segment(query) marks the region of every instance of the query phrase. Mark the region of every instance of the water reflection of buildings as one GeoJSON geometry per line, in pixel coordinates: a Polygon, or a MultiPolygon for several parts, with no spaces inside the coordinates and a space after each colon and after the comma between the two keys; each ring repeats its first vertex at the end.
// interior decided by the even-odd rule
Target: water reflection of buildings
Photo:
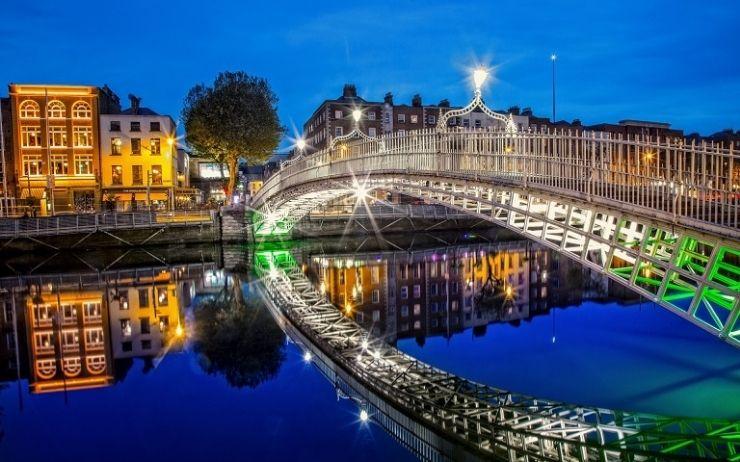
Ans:
{"type": "Polygon", "coordinates": [[[0,381],[28,377],[30,390],[35,393],[83,389],[106,386],[126,372],[127,368],[122,362],[134,358],[153,359],[181,346],[185,332],[183,311],[198,291],[209,291],[212,285],[220,283],[219,272],[212,263],[204,263],[99,273],[69,274],[62,276],[39,276],[0,281],[0,307],[3,316],[0,320],[0,381]]]}
{"type": "Polygon", "coordinates": [[[602,299],[612,294],[614,289],[606,277],[585,269],[581,265],[529,241],[515,241],[507,243],[463,245],[438,249],[324,256],[312,258],[312,270],[329,299],[367,328],[391,341],[397,338],[417,337],[420,341],[427,335],[449,335],[470,327],[477,333],[484,331],[487,324],[494,322],[518,323],[556,307],[578,304],[585,298],[602,299]]]}

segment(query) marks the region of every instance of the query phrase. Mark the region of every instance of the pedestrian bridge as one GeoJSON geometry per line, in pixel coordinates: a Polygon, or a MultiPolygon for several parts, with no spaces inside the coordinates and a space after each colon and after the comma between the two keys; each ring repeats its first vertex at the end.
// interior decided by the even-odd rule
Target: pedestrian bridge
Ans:
{"type": "Polygon", "coordinates": [[[254,235],[259,239],[287,233],[312,210],[343,197],[355,196],[358,208],[366,208],[374,191],[395,192],[470,214],[515,231],[602,272],[725,341],[740,347],[740,155],[714,145],[689,143],[670,139],[625,139],[604,134],[561,132],[520,132],[509,124],[501,129],[455,131],[448,128],[407,132],[372,139],[358,131],[356,140],[346,136],[334,140],[329,148],[289,161],[267,181],[252,200],[254,235]]]}
{"type": "Polygon", "coordinates": [[[418,361],[379,339],[375,338],[334,306],[313,286],[289,251],[258,249],[254,255],[255,266],[266,302],[284,330],[304,350],[304,360],[313,362],[335,386],[339,395],[351,398],[358,403],[360,420],[373,420],[424,460],[470,460],[489,459],[515,461],[537,460],[560,461],[599,461],[740,460],[739,423],[730,421],[676,418],[573,405],[525,396],[467,380],[418,361]]]}

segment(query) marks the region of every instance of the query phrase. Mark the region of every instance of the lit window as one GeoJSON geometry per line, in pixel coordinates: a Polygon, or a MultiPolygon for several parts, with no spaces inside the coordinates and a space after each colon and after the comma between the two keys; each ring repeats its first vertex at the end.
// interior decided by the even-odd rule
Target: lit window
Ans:
{"type": "Polygon", "coordinates": [[[74,164],[75,162],[75,175],[89,175],[93,174],[93,166],[92,155],[75,155],[74,164]]]}
{"type": "Polygon", "coordinates": [[[43,163],[40,155],[23,155],[23,171],[24,175],[29,176],[33,176],[42,175],[42,167],[43,163]]]}
{"type": "Polygon", "coordinates": [[[140,165],[133,165],[132,168],[132,184],[135,185],[142,185],[143,183],[142,166],[140,165]]]}
{"type": "Polygon", "coordinates": [[[55,147],[60,148],[67,147],[67,135],[66,128],[62,126],[53,126],[49,128],[49,146],[53,148],[55,147]]]}
{"type": "Polygon", "coordinates": [[[343,127],[335,127],[335,136],[342,136],[343,134],[343,127]]]}
{"type": "Polygon", "coordinates": [[[404,299],[408,299],[408,286],[405,286],[401,287],[401,298],[404,299]]]}
{"type": "Polygon", "coordinates": [[[414,304],[413,309],[413,313],[415,316],[419,316],[421,313],[421,305],[419,304],[414,304]]]}
{"type": "Polygon", "coordinates": [[[375,137],[377,133],[375,127],[369,127],[368,130],[368,135],[372,137],[375,137]]]}
{"type": "Polygon", "coordinates": [[[418,115],[411,115],[410,118],[410,123],[414,124],[418,123],[418,115]]]}
{"type": "Polygon", "coordinates": [[[372,292],[372,303],[379,303],[380,301],[380,292],[378,289],[374,289],[372,292]]]}
{"type": "Polygon", "coordinates": [[[339,119],[343,118],[343,112],[340,110],[335,110],[335,119],[339,119]]]}
{"type": "Polygon", "coordinates": [[[163,184],[162,179],[162,169],[161,165],[152,165],[151,168],[152,168],[150,173],[151,175],[151,184],[154,185],[161,185],[163,184]]]}
{"type": "Polygon", "coordinates": [[[40,127],[21,126],[21,146],[24,148],[34,148],[41,147],[41,131],[40,127]]]}
{"type": "Polygon", "coordinates": [[[73,127],[73,143],[74,147],[81,148],[92,148],[92,127],[73,127]]]}
{"type": "Polygon", "coordinates": [[[38,103],[34,101],[30,100],[26,100],[20,104],[19,109],[20,118],[40,118],[40,107],[38,103]]]}
{"type": "Polygon", "coordinates": [[[376,120],[376,113],[373,111],[371,111],[367,113],[368,117],[368,120],[376,120]]]}
{"type": "Polygon", "coordinates": [[[54,175],[68,175],[68,159],[67,155],[63,154],[51,154],[51,173],[54,175]]]}
{"type": "Polygon", "coordinates": [[[123,183],[123,179],[122,175],[123,169],[121,165],[113,165],[112,168],[112,185],[122,185],[123,183]]]}
{"type": "Polygon", "coordinates": [[[139,138],[131,138],[131,155],[140,155],[141,153],[141,139],[139,138]]]}
{"type": "Polygon", "coordinates": [[[154,138],[150,139],[150,149],[151,155],[160,155],[161,153],[161,145],[160,138],[154,138]]]}
{"type": "Polygon", "coordinates": [[[64,118],[66,115],[66,110],[65,106],[62,102],[57,100],[53,100],[48,103],[47,108],[47,118],[64,118]]]}
{"type": "Polygon", "coordinates": [[[76,119],[90,119],[92,116],[92,111],[90,106],[87,102],[79,101],[74,103],[72,107],[72,117],[76,119]]]}
{"type": "Polygon", "coordinates": [[[122,141],[120,137],[114,137],[112,138],[111,139],[111,155],[120,155],[121,151],[122,141]]]}

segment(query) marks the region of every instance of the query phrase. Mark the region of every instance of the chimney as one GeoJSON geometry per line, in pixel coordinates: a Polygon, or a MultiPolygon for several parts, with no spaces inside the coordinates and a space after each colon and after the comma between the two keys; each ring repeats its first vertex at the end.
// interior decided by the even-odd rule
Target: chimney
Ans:
{"type": "Polygon", "coordinates": [[[412,107],[421,107],[422,105],[422,100],[420,95],[419,94],[415,94],[412,98],[411,103],[412,103],[412,107]]]}
{"type": "Polygon", "coordinates": [[[442,99],[438,104],[439,107],[444,107],[448,108],[450,107],[450,103],[448,99],[442,99]]]}
{"type": "Polygon", "coordinates": [[[514,115],[520,115],[520,110],[519,106],[513,106],[508,109],[508,112],[514,115]]]}
{"type": "Polygon", "coordinates": [[[349,83],[344,85],[343,90],[343,97],[348,98],[355,98],[357,97],[357,93],[356,86],[353,84],[349,84],[349,83]]]}
{"type": "Polygon", "coordinates": [[[129,94],[128,97],[130,101],[131,109],[132,114],[137,114],[139,113],[141,98],[136,96],[132,94],[129,94]]]}
{"type": "Polygon", "coordinates": [[[521,115],[526,116],[532,116],[533,114],[533,112],[531,108],[530,107],[526,107],[521,111],[521,115]]]}
{"type": "Polygon", "coordinates": [[[387,92],[384,97],[384,103],[388,105],[393,106],[393,96],[391,92],[387,92]]]}

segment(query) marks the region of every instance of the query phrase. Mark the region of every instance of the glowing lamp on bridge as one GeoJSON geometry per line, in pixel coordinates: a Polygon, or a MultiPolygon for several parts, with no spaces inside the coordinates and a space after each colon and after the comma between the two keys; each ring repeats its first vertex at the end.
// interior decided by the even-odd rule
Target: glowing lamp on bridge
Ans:
{"type": "Polygon", "coordinates": [[[296,147],[301,151],[305,150],[307,144],[305,140],[306,139],[300,138],[296,141],[296,147]]]}
{"type": "Polygon", "coordinates": [[[363,350],[367,350],[369,343],[367,339],[363,339],[361,343],[361,346],[363,350]]]}
{"type": "Polygon", "coordinates": [[[303,355],[303,358],[304,362],[308,363],[309,362],[312,360],[312,355],[310,351],[305,351],[303,355]]]}
{"type": "Polygon", "coordinates": [[[359,417],[361,422],[366,422],[369,420],[369,416],[368,412],[364,409],[361,409],[359,417]]]}
{"type": "Polygon", "coordinates": [[[360,120],[362,116],[362,114],[361,110],[357,109],[356,109],[352,111],[352,117],[357,124],[360,120]]]}
{"type": "Polygon", "coordinates": [[[489,75],[489,71],[482,67],[480,67],[473,71],[473,78],[476,92],[480,92],[483,85],[487,79],[489,75]]]}

